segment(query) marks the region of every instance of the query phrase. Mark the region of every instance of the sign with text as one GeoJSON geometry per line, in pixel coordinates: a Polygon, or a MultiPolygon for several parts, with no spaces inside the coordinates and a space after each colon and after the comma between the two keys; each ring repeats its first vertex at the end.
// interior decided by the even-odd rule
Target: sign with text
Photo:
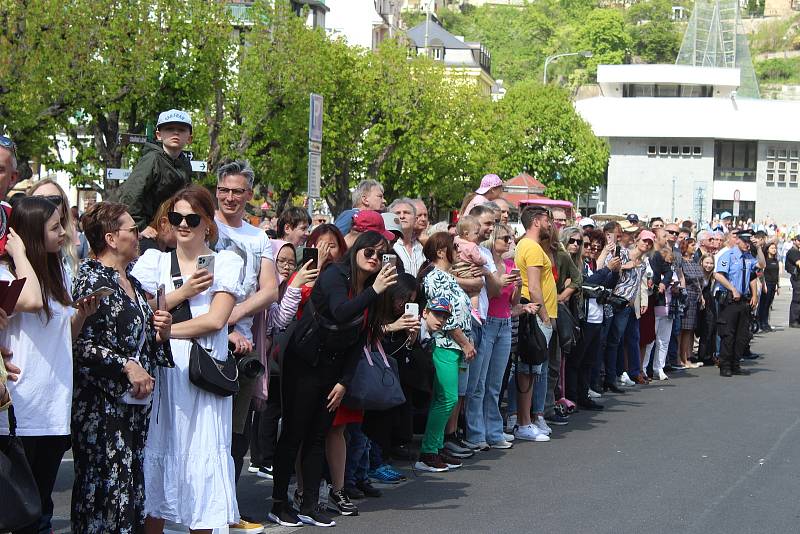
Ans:
{"type": "Polygon", "coordinates": [[[310,95],[309,122],[309,140],[322,143],[323,111],[323,96],[312,92],[310,95]]]}
{"type": "Polygon", "coordinates": [[[123,144],[144,144],[149,141],[146,134],[121,133],[120,136],[120,142],[123,144]]]}
{"type": "Polygon", "coordinates": [[[192,171],[195,172],[207,172],[207,161],[193,160],[191,161],[192,171]]]}
{"type": "Polygon", "coordinates": [[[320,198],[321,194],[321,165],[322,161],[320,152],[309,152],[308,157],[308,176],[307,193],[309,198],[320,198]]]}
{"type": "Polygon", "coordinates": [[[122,181],[128,178],[132,172],[131,169],[113,168],[108,168],[106,171],[106,180],[118,180],[122,181]]]}

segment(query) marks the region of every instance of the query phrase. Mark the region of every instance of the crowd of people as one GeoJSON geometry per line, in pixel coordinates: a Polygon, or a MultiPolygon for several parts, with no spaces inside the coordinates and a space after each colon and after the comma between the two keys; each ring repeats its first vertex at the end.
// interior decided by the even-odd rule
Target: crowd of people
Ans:
{"type": "MultiPolygon", "coordinates": [[[[159,116],[157,138],[113,201],[95,203],[76,222],[65,192],[53,181],[41,181],[11,207],[3,203],[0,280],[25,282],[11,314],[0,311],[0,410],[12,409],[41,502],[41,517],[13,533],[50,532],[52,493],[62,456],[71,446],[75,473],[70,519],[75,533],[160,533],[168,520],[200,533],[227,526],[233,532],[259,532],[263,526],[239,512],[236,489],[249,450],[248,471],[273,482],[268,520],[286,526],[335,526],[330,513],[358,515],[358,499],[381,497],[380,484],[398,484],[408,476],[391,461],[410,461],[416,471],[442,473],[457,469],[484,450],[509,449],[521,441],[543,442],[577,410],[600,411],[605,395],[619,395],[687,369],[717,365],[721,376],[747,375],[741,359],[758,357],[749,350],[752,325],[769,332],[769,311],[780,286],[778,245],[765,232],[698,230],[689,220],[681,225],[654,218],[646,223],[633,214],[603,223],[584,216],[573,223],[563,211],[528,205],[519,213],[524,233],[514,231],[499,177],[489,174],[466,200],[459,223],[431,223],[422,199],[398,198],[386,206],[381,183],[366,179],[353,191],[353,206],[331,223],[312,219],[304,208],[287,207],[267,232],[244,220],[256,176],[246,161],[232,161],[219,167],[214,192],[191,182],[182,151],[191,138],[191,119],[175,109],[159,116]]],[[[785,262],[794,287],[790,326],[800,327],[800,237],[795,236],[785,262]]],[[[17,177],[14,144],[0,136],[0,189],[4,194],[17,177]]],[[[8,442],[10,419],[0,414],[0,448],[8,442]]]]}

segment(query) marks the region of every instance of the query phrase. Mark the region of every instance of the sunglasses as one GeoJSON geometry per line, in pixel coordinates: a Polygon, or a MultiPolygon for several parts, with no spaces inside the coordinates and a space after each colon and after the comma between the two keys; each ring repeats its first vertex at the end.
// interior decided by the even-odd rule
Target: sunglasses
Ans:
{"type": "Polygon", "coordinates": [[[677,231],[673,231],[667,230],[666,232],[671,235],[674,236],[678,236],[679,234],[679,232],[677,231]]]}
{"type": "Polygon", "coordinates": [[[134,224],[133,226],[125,228],[121,228],[117,230],[117,232],[124,231],[128,231],[132,233],[136,236],[138,237],[139,231],[138,227],[134,224]]]}
{"type": "Polygon", "coordinates": [[[0,135],[0,146],[9,150],[16,156],[16,144],[9,138],[5,136],[0,135]]]}
{"type": "Polygon", "coordinates": [[[370,259],[375,256],[376,256],[381,253],[382,253],[382,248],[380,251],[377,249],[373,247],[366,247],[362,250],[366,259],[370,259]]]}
{"type": "Polygon", "coordinates": [[[512,237],[508,235],[507,235],[496,238],[499,240],[501,240],[508,244],[509,243],[512,241],[512,237]]]}
{"type": "Polygon", "coordinates": [[[582,239],[581,239],[572,238],[568,240],[568,245],[575,244],[577,245],[583,243],[582,239]]]}
{"type": "Polygon", "coordinates": [[[184,215],[177,212],[172,211],[167,214],[168,221],[171,225],[176,227],[180,225],[184,220],[189,228],[195,228],[200,225],[201,220],[201,216],[198,214],[188,214],[184,215]]]}
{"type": "Polygon", "coordinates": [[[40,197],[52,203],[57,206],[61,206],[63,202],[63,198],[59,195],[45,195],[47,196],[42,196],[40,197]]]}

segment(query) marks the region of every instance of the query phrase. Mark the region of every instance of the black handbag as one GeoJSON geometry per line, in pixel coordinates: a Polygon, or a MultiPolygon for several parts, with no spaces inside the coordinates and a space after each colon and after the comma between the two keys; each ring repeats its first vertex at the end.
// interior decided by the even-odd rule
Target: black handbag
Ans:
{"type": "Polygon", "coordinates": [[[433,349],[435,343],[431,337],[424,341],[417,341],[408,349],[403,345],[398,358],[399,372],[401,383],[412,389],[420,391],[424,393],[432,393],[435,374],[435,369],[433,363],[433,349]]]}
{"type": "Polygon", "coordinates": [[[570,353],[580,340],[581,332],[577,321],[567,305],[560,303],[558,305],[558,315],[556,323],[556,327],[558,331],[558,338],[560,346],[563,352],[570,353]]]}
{"type": "Polygon", "coordinates": [[[520,362],[532,365],[537,365],[541,364],[548,359],[548,350],[547,341],[537,321],[536,315],[526,313],[519,316],[519,321],[517,355],[520,362]]]}
{"type": "Polygon", "coordinates": [[[0,448],[0,504],[0,531],[21,529],[34,523],[41,517],[41,502],[37,485],[27,460],[22,443],[16,435],[16,420],[12,404],[8,410],[9,435],[5,446],[0,448]]]}
{"type": "MultiPolygon", "coordinates": [[[[214,394],[225,397],[235,395],[239,390],[238,376],[239,372],[236,359],[228,352],[226,361],[221,361],[212,357],[206,349],[195,340],[191,339],[191,345],[189,363],[189,376],[190,382],[199,388],[214,394]]],[[[170,310],[173,316],[173,324],[186,321],[192,318],[190,306],[187,300],[170,310]]],[[[176,252],[171,252],[171,277],[176,290],[180,288],[183,284],[176,252]]]]}
{"type": "Polygon", "coordinates": [[[396,362],[393,358],[387,357],[380,342],[377,343],[377,351],[369,351],[365,345],[363,351],[364,357],[359,359],[353,377],[342,402],[347,407],[352,409],[375,410],[382,411],[398,406],[407,402],[401,386],[396,362]]]}

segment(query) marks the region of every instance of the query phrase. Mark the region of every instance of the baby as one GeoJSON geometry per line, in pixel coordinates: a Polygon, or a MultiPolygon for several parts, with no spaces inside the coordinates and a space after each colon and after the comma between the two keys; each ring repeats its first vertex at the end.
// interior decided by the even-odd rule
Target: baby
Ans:
{"type": "MultiPolygon", "coordinates": [[[[456,227],[457,234],[454,239],[455,246],[457,253],[457,259],[451,269],[453,275],[460,278],[474,278],[476,268],[482,271],[487,262],[480,252],[476,242],[479,234],[480,224],[476,217],[465,215],[460,218],[456,227]]],[[[473,317],[480,323],[480,317],[478,311],[480,292],[468,292],[470,297],[473,317]]]]}

